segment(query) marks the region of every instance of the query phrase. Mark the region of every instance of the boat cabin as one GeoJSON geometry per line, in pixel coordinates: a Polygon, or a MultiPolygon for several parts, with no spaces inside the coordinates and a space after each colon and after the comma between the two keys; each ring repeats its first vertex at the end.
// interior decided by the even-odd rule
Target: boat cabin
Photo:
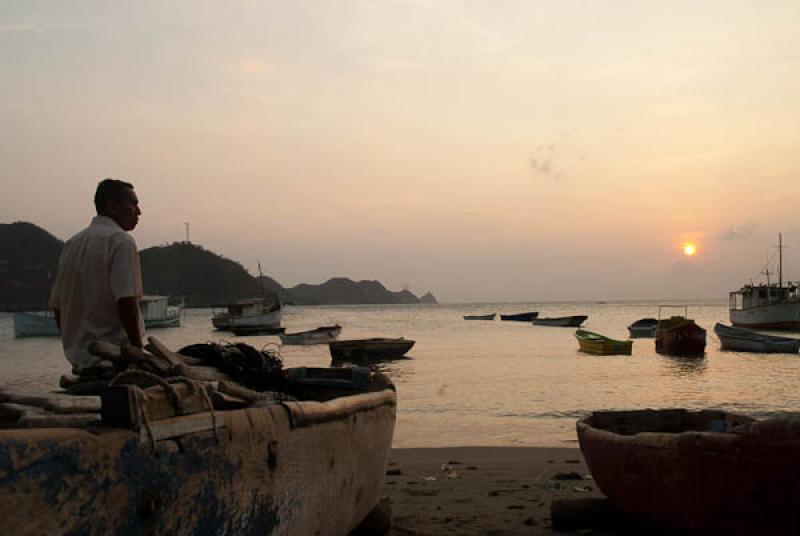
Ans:
{"type": "Polygon", "coordinates": [[[746,285],[738,290],[729,293],[729,310],[739,310],[770,305],[774,303],[800,302],[800,292],[797,291],[799,287],[790,282],[786,286],[770,285],[763,284],[759,285],[746,285]]]}
{"type": "Polygon", "coordinates": [[[139,303],[141,312],[144,318],[149,319],[160,318],[164,318],[168,316],[167,312],[168,304],[168,296],[146,295],[141,298],[139,303]]]}

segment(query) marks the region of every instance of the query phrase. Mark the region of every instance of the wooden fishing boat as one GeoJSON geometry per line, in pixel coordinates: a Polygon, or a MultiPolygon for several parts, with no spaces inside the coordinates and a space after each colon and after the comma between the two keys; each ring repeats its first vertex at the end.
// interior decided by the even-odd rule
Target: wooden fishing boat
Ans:
{"type": "Polygon", "coordinates": [[[693,320],[688,318],[688,307],[667,305],[659,307],[659,318],[656,333],[655,348],[657,353],[676,356],[699,357],[703,356],[706,344],[706,330],[696,324],[693,320]],[[671,307],[679,307],[684,309],[684,315],[673,316],[663,319],[661,317],[661,309],[671,307]]]}
{"type": "Polygon", "coordinates": [[[632,349],[633,341],[629,340],[625,341],[617,340],[589,331],[579,329],[575,332],[575,336],[579,344],[580,351],[591,354],[598,355],[632,355],[632,349]]]}
{"type": "Polygon", "coordinates": [[[512,321],[529,322],[538,316],[538,312],[534,311],[535,312],[527,312],[514,314],[500,315],[500,319],[503,321],[512,321]]]}
{"type": "Polygon", "coordinates": [[[720,411],[689,411],[681,409],[597,412],[576,423],[580,446],[594,480],[617,508],[653,525],[665,533],[748,535],[758,534],[793,535],[800,533],[800,511],[797,507],[796,483],[800,477],[800,419],[795,416],[756,421],[746,416],[720,411]]]}
{"type": "Polygon", "coordinates": [[[334,361],[366,362],[395,359],[403,357],[414,345],[416,341],[402,338],[372,338],[370,339],[346,340],[329,342],[329,350],[334,361]]]}
{"type": "Polygon", "coordinates": [[[771,282],[769,277],[772,272],[765,270],[766,284],[755,285],[751,283],[743,286],[739,290],[729,293],[729,313],[731,322],[734,326],[753,329],[782,330],[800,330],[800,287],[790,281],[784,281],[782,261],[783,254],[782,236],[779,232],[778,239],[778,283],[771,282]]]}
{"type": "MultiPolygon", "coordinates": [[[[22,425],[69,426],[0,430],[0,534],[29,534],[101,533],[110,534],[197,534],[346,535],[368,515],[380,498],[395,423],[396,397],[392,384],[383,374],[357,373],[352,369],[288,369],[287,379],[294,399],[263,401],[245,409],[198,413],[148,421],[136,430],[102,425],[98,414],[79,425],[79,419],[50,418],[50,425],[35,415],[21,416],[22,425]]],[[[21,406],[2,394],[4,423],[21,406]]],[[[79,404],[66,402],[59,406],[74,411],[79,404]]],[[[31,404],[36,397],[24,397],[31,404]]]]}
{"type": "Polygon", "coordinates": [[[800,350],[800,339],[768,335],[759,333],[748,329],[739,328],[727,326],[716,322],[714,330],[720,341],[722,350],[745,352],[768,353],[798,353],[800,350]]]}
{"type": "Polygon", "coordinates": [[[17,338],[47,336],[61,336],[52,311],[37,311],[35,312],[15,312],[13,317],[14,335],[17,338]]]}
{"type": "Polygon", "coordinates": [[[654,318],[644,318],[634,322],[630,325],[628,327],[629,334],[631,338],[654,338],[655,336],[658,320],[654,318]]]}
{"type": "Polygon", "coordinates": [[[291,333],[282,333],[278,335],[283,345],[300,345],[323,344],[337,339],[342,330],[340,325],[337,324],[329,326],[323,326],[307,331],[291,333]]]}
{"type": "Polygon", "coordinates": [[[494,320],[496,315],[496,313],[491,313],[493,314],[477,315],[464,315],[463,318],[465,320],[494,320]]]}
{"type": "Polygon", "coordinates": [[[575,315],[577,316],[556,317],[544,318],[538,317],[533,319],[532,322],[535,325],[562,327],[580,327],[589,317],[585,315],[575,315]]]}

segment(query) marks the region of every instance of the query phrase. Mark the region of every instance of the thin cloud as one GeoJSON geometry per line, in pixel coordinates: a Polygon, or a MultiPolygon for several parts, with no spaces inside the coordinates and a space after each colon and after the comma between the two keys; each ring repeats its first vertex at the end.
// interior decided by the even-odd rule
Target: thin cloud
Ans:
{"type": "Polygon", "coordinates": [[[718,234],[718,239],[727,241],[736,240],[745,240],[757,233],[758,229],[757,225],[752,222],[747,222],[741,225],[730,225],[718,234]]]}
{"type": "Polygon", "coordinates": [[[44,31],[44,27],[40,25],[20,23],[16,23],[4,24],[0,23],[0,34],[7,33],[40,33],[44,31]]]}

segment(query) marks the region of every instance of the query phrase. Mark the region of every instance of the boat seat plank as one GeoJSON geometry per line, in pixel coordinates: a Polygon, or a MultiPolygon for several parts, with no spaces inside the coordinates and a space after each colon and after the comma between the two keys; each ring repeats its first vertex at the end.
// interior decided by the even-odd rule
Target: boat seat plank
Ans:
{"type": "Polygon", "coordinates": [[[100,419],[98,413],[74,413],[65,415],[49,414],[26,414],[20,417],[16,424],[17,428],[83,428],[89,426],[100,424],[100,419]]]}
{"type": "Polygon", "coordinates": [[[5,388],[0,388],[0,402],[7,402],[38,407],[59,414],[78,413],[99,412],[101,407],[100,396],[76,396],[65,393],[52,392],[48,393],[34,392],[5,388]]]}

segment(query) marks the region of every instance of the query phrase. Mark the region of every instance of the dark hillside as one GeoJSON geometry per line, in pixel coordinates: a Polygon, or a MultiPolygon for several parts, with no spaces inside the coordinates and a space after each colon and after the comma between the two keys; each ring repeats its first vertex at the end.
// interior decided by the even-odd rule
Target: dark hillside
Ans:
{"type": "Polygon", "coordinates": [[[188,242],[177,242],[170,245],[148,248],[140,252],[144,291],[148,294],[156,294],[185,297],[187,307],[205,307],[223,304],[243,298],[257,296],[262,294],[256,279],[249,274],[241,264],[206,250],[199,246],[188,242]]]}
{"type": "Polygon", "coordinates": [[[57,265],[63,242],[36,225],[25,222],[17,222],[9,224],[0,224],[0,310],[37,310],[46,309],[51,286],[57,270],[57,265]]]}
{"type": "Polygon", "coordinates": [[[379,281],[363,281],[355,282],[347,278],[337,277],[319,285],[300,284],[287,290],[297,304],[320,305],[349,304],[387,304],[418,303],[418,298],[408,291],[394,292],[387,290],[379,281]]]}

